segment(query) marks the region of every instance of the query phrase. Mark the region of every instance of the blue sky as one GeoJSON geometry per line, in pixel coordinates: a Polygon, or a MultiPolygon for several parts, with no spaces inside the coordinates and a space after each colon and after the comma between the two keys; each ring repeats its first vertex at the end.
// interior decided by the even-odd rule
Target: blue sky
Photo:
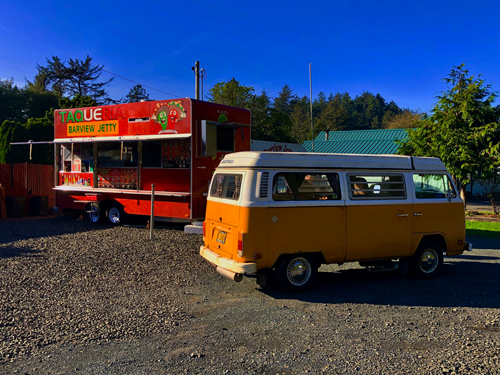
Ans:
{"type": "MultiPolygon", "coordinates": [[[[435,96],[447,88],[442,80],[454,66],[464,63],[473,74],[480,74],[496,90],[500,90],[500,1],[403,1],[335,1],[167,1],[46,1],[3,0],[0,4],[0,12],[3,16],[0,26],[0,75],[1,79],[12,78],[23,87],[26,78],[32,80],[36,73],[36,64],[44,65],[46,57],[58,56],[62,59],[93,57],[95,63],[104,64],[104,69],[173,95],[147,89],[151,98],[194,97],[194,74],[191,68],[197,59],[208,74],[204,82],[204,94],[216,83],[235,78],[243,85],[254,87],[257,94],[264,89],[274,98],[286,83],[300,96],[309,95],[309,62],[313,71],[313,98],[321,91],[326,93],[347,92],[354,96],[366,91],[380,94],[388,101],[394,100],[400,107],[429,111],[436,101],[435,96]]],[[[134,84],[116,77],[107,90],[113,99],[123,98],[134,84]]],[[[103,72],[102,79],[112,78],[103,72]]]]}

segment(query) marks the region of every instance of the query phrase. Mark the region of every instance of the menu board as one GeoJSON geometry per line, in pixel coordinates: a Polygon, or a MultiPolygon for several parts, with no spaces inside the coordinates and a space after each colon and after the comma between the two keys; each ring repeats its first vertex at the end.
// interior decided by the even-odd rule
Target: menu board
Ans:
{"type": "Polygon", "coordinates": [[[137,168],[99,168],[98,185],[99,188],[106,188],[129,189],[137,189],[137,168]]]}
{"type": "Polygon", "coordinates": [[[178,139],[176,140],[163,141],[162,144],[163,168],[190,168],[190,140],[184,140],[178,139]]]}

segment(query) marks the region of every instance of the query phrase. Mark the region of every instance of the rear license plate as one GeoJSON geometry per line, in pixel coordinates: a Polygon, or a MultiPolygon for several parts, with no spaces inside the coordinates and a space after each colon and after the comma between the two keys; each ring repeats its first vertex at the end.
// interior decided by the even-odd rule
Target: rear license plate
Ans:
{"type": "Polygon", "coordinates": [[[220,243],[225,244],[226,239],[227,235],[227,233],[222,231],[218,231],[220,232],[218,233],[216,241],[220,243]]]}

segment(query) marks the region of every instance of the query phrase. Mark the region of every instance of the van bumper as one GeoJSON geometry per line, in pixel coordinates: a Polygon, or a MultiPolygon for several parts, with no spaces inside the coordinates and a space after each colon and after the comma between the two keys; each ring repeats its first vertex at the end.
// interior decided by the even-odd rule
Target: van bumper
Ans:
{"type": "Polygon", "coordinates": [[[257,270],[257,264],[254,262],[239,262],[235,260],[220,256],[220,255],[212,251],[205,246],[200,246],[200,255],[207,260],[216,266],[237,274],[250,275],[256,274],[257,270]]]}

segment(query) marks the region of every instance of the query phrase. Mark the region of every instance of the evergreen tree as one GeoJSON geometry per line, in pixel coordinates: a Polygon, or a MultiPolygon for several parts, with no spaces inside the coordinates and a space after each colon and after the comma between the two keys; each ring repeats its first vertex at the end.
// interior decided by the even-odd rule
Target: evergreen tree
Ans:
{"type": "Polygon", "coordinates": [[[131,103],[144,101],[148,101],[149,99],[149,94],[147,94],[146,90],[142,85],[138,84],[136,84],[129,92],[126,96],[126,103],[131,103]]]}
{"type": "Polygon", "coordinates": [[[249,108],[254,98],[254,88],[240,85],[240,82],[233,78],[227,82],[218,83],[210,89],[207,98],[210,102],[231,106],[242,108],[249,108]]]}
{"type": "Polygon", "coordinates": [[[491,177],[496,171],[499,164],[500,148],[500,108],[492,105],[497,95],[483,79],[473,77],[463,64],[452,69],[448,77],[443,80],[452,86],[440,95],[431,115],[420,121],[415,131],[409,130],[409,140],[401,145],[399,153],[421,156],[430,156],[439,157],[461,187],[462,196],[465,200],[464,186],[477,172],[481,172],[481,178],[485,179],[491,177]]]}
{"type": "Polygon", "coordinates": [[[105,88],[109,83],[113,81],[114,77],[104,82],[97,82],[102,73],[103,65],[93,65],[91,56],[87,56],[85,60],[74,59],[70,59],[68,63],[66,87],[69,96],[81,95],[82,96],[89,96],[100,104],[107,104],[111,101],[107,94],[105,88]]]}

